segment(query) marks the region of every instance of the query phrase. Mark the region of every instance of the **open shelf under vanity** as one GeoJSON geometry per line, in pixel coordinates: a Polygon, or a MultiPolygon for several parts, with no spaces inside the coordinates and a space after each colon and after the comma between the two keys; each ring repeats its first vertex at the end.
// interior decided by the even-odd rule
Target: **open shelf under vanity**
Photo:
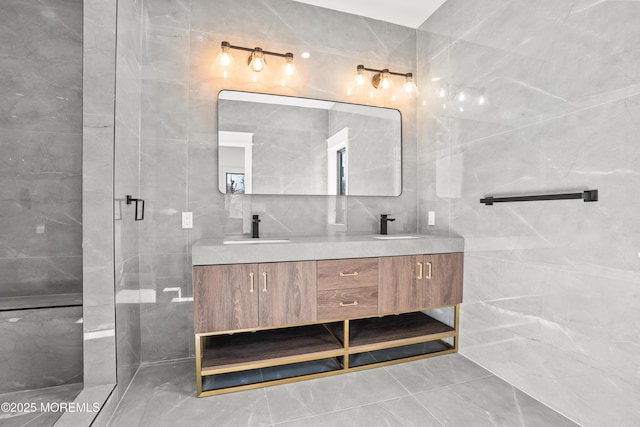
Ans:
{"type": "Polygon", "coordinates": [[[298,326],[205,334],[196,334],[197,380],[198,396],[208,396],[308,379],[316,378],[456,352],[458,337],[457,331],[458,305],[454,305],[455,319],[453,328],[421,312],[416,312],[310,324],[298,326]]]}

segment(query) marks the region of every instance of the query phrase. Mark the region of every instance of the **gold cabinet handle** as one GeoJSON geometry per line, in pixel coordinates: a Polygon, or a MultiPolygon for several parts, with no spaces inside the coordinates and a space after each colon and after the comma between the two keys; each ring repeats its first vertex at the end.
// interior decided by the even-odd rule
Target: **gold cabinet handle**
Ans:
{"type": "Polygon", "coordinates": [[[250,283],[251,287],[250,288],[250,292],[253,293],[254,291],[254,273],[252,272],[249,273],[250,279],[250,283]]]}
{"type": "Polygon", "coordinates": [[[339,306],[341,307],[356,306],[358,305],[358,301],[353,301],[351,302],[340,302],[339,306]]]}
{"type": "Polygon", "coordinates": [[[424,278],[428,279],[431,279],[432,277],[432,264],[431,262],[427,262],[426,264],[428,268],[427,271],[428,271],[426,277],[424,278]]]}
{"type": "Polygon", "coordinates": [[[267,273],[266,271],[262,273],[263,277],[263,292],[267,292],[267,273]]]}
{"type": "Polygon", "coordinates": [[[340,277],[347,277],[358,276],[358,271],[351,273],[346,273],[342,272],[340,273],[340,277]]]}
{"type": "Polygon", "coordinates": [[[419,262],[418,261],[417,265],[419,269],[419,270],[418,274],[416,278],[418,279],[422,279],[423,277],[423,263],[419,262]]]}

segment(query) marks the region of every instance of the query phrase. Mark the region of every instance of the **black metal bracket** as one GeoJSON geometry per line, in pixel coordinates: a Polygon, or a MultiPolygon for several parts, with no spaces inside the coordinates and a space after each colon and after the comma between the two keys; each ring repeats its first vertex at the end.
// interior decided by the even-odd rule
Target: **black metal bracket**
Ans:
{"type": "Polygon", "coordinates": [[[488,206],[495,203],[510,202],[536,201],[551,200],[581,199],[585,202],[593,202],[598,201],[598,190],[587,190],[580,193],[548,194],[546,195],[521,196],[507,197],[494,197],[490,196],[480,199],[480,203],[483,203],[488,206]]]}
{"type": "Polygon", "coordinates": [[[135,221],[140,221],[144,220],[144,205],[145,201],[142,199],[133,198],[132,196],[128,195],[126,195],[126,204],[129,205],[133,203],[131,202],[135,202],[135,221]],[[140,215],[138,215],[139,213],[139,204],[141,204],[140,215]]]}

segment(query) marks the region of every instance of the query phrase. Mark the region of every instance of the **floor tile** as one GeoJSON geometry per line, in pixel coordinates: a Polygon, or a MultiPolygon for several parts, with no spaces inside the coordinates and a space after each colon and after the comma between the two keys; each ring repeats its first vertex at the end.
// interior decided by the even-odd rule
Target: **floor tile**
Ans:
{"type": "Polygon", "coordinates": [[[195,361],[191,360],[141,367],[109,425],[113,427],[146,426],[208,425],[218,427],[269,426],[339,427],[416,426],[475,426],[576,427],[574,423],[460,355],[454,354],[380,368],[258,389],[201,398],[195,398],[195,361]]]}
{"type": "Polygon", "coordinates": [[[440,423],[423,407],[411,395],[400,398],[378,403],[320,415],[288,422],[276,425],[280,427],[321,427],[338,426],[361,427],[433,427],[441,427],[440,423]]]}
{"type": "Polygon", "coordinates": [[[403,385],[409,392],[413,394],[444,386],[460,383],[493,375],[488,371],[459,354],[450,354],[411,362],[394,365],[387,367],[387,371],[403,385]]]}
{"type": "Polygon", "coordinates": [[[160,427],[164,426],[171,427],[179,425],[210,425],[218,427],[258,426],[271,425],[271,419],[264,389],[259,389],[197,399],[195,391],[195,360],[190,360],[173,363],[142,367],[136,376],[109,424],[113,427],[148,426],[160,427]]]}
{"type": "Polygon", "coordinates": [[[0,403],[32,404],[35,408],[35,411],[10,412],[0,411],[0,425],[4,427],[20,427],[24,426],[37,427],[49,427],[55,423],[58,418],[62,415],[62,412],[47,410],[49,404],[63,402],[67,403],[72,402],[82,389],[82,383],[75,383],[54,387],[0,394],[0,403]]]}
{"type": "Polygon", "coordinates": [[[420,393],[414,396],[445,426],[472,426],[476,427],[489,426],[493,427],[500,426],[508,427],[523,426],[532,426],[575,427],[576,424],[495,376],[484,378],[420,393]]]}
{"type": "Polygon", "coordinates": [[[282,422],[316,415],[387,400],[403,396],[408,394],[404,388],[387,372],[383,369],[374,369],[358,372],[354,372],[310,381],[306,381],[272,387],[266,389],[268,399],[274,423],[282,422]]]}

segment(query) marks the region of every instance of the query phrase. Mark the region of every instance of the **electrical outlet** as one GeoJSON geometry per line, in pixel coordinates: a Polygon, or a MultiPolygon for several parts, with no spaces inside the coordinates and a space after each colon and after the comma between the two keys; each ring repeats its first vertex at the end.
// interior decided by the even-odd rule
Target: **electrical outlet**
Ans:
{"type": "Polygon", "coordinates": [[[182,228],[185,229],[192,229],[193,227],[193,216],[192,212],[182,212],[182,228]]]}
{"type": "Polygon", "coordinates": [[[435,226],[435,211],[428,211],[428,225],[431,226],[435,226]]]}

